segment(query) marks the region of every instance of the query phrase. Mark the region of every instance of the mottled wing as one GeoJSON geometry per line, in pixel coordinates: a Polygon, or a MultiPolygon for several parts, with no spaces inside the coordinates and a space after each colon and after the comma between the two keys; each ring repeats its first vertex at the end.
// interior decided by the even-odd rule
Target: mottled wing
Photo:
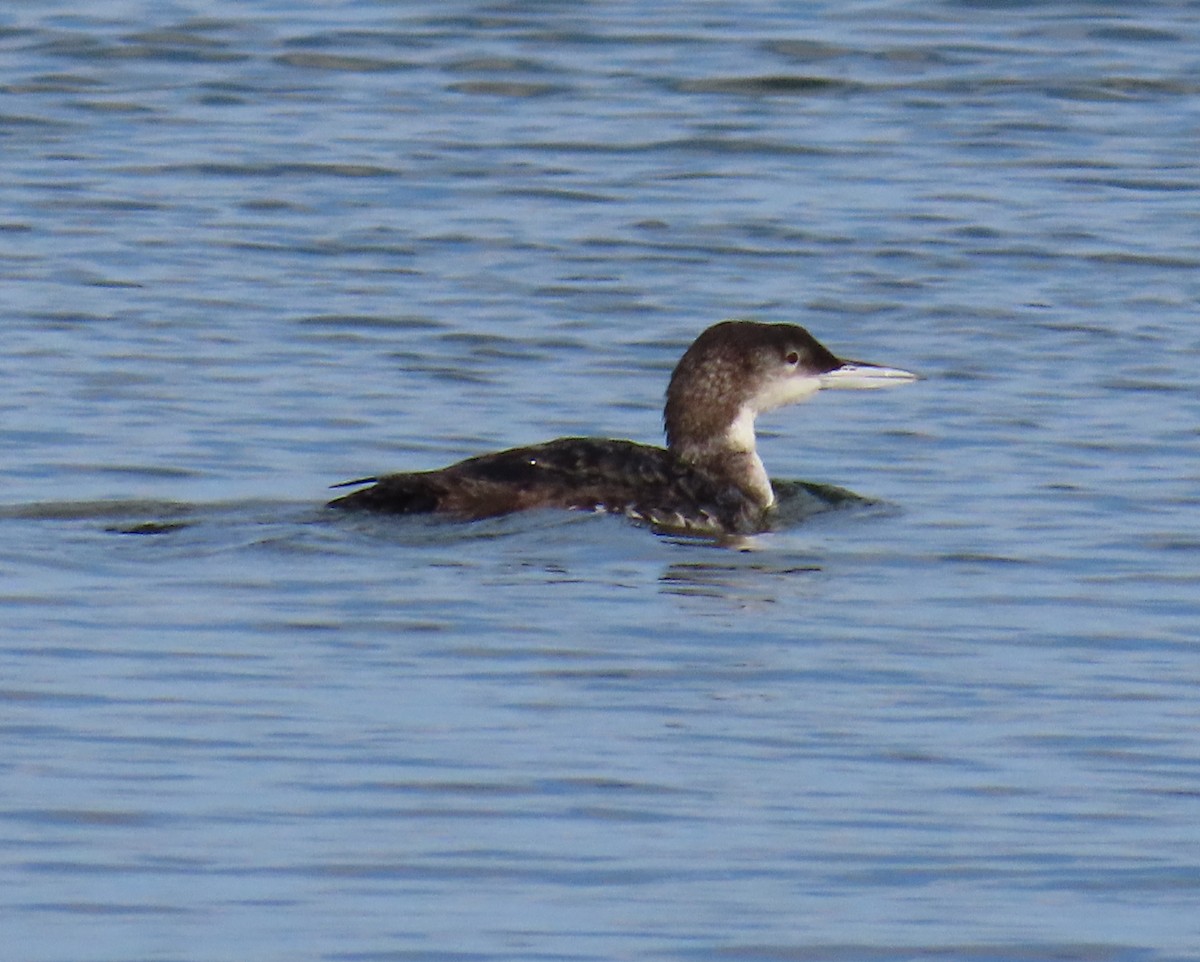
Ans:
{"type": "Polygon", "coordinates": [[[333,501],[332,506],[401,514],[443,512],[466,518],[483,518],[539,507],[603,510],[626,515],[666,529],[705,532],[745,532],[762,528],[762,514],[743,494],[687,466],[664,448],[606,439],[566,438],[550,442],[471,458],[437,471],[386,475],[370,487],[333,501]]]}

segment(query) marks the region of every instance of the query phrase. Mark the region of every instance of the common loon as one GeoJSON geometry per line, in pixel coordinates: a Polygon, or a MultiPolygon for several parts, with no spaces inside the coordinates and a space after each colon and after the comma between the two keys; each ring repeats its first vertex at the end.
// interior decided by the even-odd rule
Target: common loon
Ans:
{"type": "Polygon", "coordinates": [[[332,501],[330,507],[401,514],[442,512],[466,519],[485,518],[538,507],[585,509],[620,513],[659,529],[711,535],[756,533],[768,529],[776,495],[756,450],[754,420],[761,413],[804,400],[822,388],[877,388],[913,381],[917,376],[903,370],[837,358],[800,325],[733,320],[710,326],[692,343],[675,368],[667,388],[664,415],[667,448],[613,439],[567,438],[470,458],[438,470],[395,474],[347,482],[334,486],[372,485],[332,501]]]}

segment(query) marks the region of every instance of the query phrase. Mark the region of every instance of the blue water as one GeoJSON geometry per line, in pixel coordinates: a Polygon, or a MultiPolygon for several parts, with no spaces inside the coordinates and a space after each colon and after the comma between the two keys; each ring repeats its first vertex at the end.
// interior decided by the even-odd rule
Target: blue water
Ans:
{"type": "Polygon", "coordinates": [[[0,798],[0,923],[6,959],[36,962],[347,960],[1103,960],[1169,962],[1200,957],[1200,326],[1199,7],[1193,3],[283,3],[16,0],[0,11],[0,798]],[[321,508],[333,482],[383,471],[432,467],[485,450],[575,433],[657,440],[665,377],[696,332],[730,315],[802,323],[838,353],[921,372],[923,381],[891,392],[834,393],[763,419],[759,447],[773,476],[843,486],[874,501],[755,539],[742,550],[658,535],[611,517],[546,512],[471,524],[332,516],[321,508]]]}

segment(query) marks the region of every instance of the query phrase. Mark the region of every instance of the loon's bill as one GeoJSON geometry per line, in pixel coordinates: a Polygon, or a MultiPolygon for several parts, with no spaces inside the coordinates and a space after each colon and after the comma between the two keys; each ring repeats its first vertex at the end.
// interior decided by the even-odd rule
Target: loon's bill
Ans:
{"type": "Polygon", "coordinates": [[[856,361],[846,361],[839,367],[819,375],[820,385],[822,389],[874,389],[894,386],[920,379],[917,375],[904,370],[856,361]]]}
{"type": "Polygon", "coordinates": [[[822,389],[874,389],[916,381],[917,375],[895,368],[838,358],[799,325],[726,320],[707,329],[691,344],[674,369],[667,389],[663,420],[667,447],[603,438],[568,438],[474,457],[437,470],[402,473],[342,483],[371,485],[330,502],[331,507],[398,514],[441,513],[465,519],[490,517],[533,508],[602,510],[622,514],[660,529],[710,535],[751,534],[770,528],[776,495],[756,449],[754,421],[762,413],[804,400],[822,389]]]}

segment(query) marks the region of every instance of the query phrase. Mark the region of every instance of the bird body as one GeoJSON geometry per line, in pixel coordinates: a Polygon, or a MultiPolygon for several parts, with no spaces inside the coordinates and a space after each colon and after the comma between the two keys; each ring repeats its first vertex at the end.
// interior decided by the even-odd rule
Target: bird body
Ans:
{"type": "Polygon", "coordinates": [[[755,418],[768,410],[802,401],[822,388],[874,388],[916,379],[907,371],[838,359],[799,325],[728,321],[710,327],[696,339],[675,368],[668,387],[664,414],[667,448],[604,438],[568,438],[477,456],[437,470],[396,474],[344,483],[371,485],[330,502],[332,507],[399,514],[442,513],[469,519],[495,516],[540,507],[616,512],[662,529],[709,534],[748,534],[768,528],[776,495],[756,449],[755,418]]]}

